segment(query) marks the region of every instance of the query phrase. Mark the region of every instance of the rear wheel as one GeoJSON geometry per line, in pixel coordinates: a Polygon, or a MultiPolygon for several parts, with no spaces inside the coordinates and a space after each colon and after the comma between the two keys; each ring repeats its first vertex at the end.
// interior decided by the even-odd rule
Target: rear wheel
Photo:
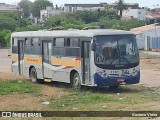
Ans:
{"type": "Polygon", "coordinates": [[[42,79],[37,79],[37,73],[35,68],[33,67],[32,66],[30,73],[30,78],[31,82],[36,83],[44,84],[44,80],[42,79]]]}
{"type": "Polygon", "coordinates": [[[80,89],[81,87],[80,77],[78,73],[77,72],[75,73],[74,74],[72,78],[72,87],[75,89],[80,89]]]}

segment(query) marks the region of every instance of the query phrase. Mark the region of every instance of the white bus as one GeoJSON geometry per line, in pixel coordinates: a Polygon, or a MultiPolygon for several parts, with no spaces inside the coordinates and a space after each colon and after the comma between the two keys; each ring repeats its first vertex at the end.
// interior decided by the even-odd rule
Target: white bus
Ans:
{"type": "Polygon", "coordinates": [[[57,81],[61,82],[70,83],[76,88],[78,88],[82,85],[89,86],[108,86],[112,88],[117,88],[121,84],[134,84],[139,83],[140,79],[139,54],[135,37],[135,35],[130,32],[121,30],[58,30],[53,31],[32,31],[20,32],[12,33],[11,37],[12,53],[11,57],[12,61],[12,72],[18,75],[22,75],[30,78],[32,82],[37,82],[42,83],[45,81],[57,81]]]}

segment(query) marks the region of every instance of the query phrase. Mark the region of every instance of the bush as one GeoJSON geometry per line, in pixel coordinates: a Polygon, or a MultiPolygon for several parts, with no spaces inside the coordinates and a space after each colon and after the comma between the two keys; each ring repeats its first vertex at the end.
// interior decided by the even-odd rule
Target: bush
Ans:
{"type": "Polygon", "coordinates": [[[0,45],[3,47],[10,47],[10,41],[11,31],[9,30],[0,30],[0,45]]]}

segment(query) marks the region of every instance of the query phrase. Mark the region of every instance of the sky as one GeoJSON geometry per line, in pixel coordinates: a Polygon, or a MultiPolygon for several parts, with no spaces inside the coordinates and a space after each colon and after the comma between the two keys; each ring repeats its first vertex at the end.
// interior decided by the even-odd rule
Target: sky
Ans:
{"type": "MultiPolygon", "coordinates": [[[[80,4],[89,3],[98,3],[102,2],[113,3],[117,0],[48,0],[51,2],[55,5],[56,4],[60,5],[58,6],[62,5],[67,4],[82,3],[80,4]]],[[[160,6],[160,1],[158,0],[123,0],[127,3],[139,3],[140,8],[141,7],[145,7],[154,8],[155,6],[156,4],[156,7],[158,3],[160,6]]],[[[0,0],[0,3],[6,3],[10,4],[17,3],[21,0],[0,0]]],[[[29,0],[33,2],[35,0],[29,0]]]]}

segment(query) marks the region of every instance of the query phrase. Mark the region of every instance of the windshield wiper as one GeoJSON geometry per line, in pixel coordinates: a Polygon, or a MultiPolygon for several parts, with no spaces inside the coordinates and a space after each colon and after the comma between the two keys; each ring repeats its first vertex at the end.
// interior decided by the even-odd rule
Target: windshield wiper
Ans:
{"type": "Polygon", "coordinates": [[[112,64],[116,59],[116,57],[112,58],[114,59],[108,64],[112,64]]]}
{"type": "Polygon", "coordinates": [[[120,59],[125,59],[129,64],[131,64],[129,60],[123,55],[122,56],[121,54],[120,59]],[[123,58],[121,58],[121,57],[122,57],[123,58]]]}

